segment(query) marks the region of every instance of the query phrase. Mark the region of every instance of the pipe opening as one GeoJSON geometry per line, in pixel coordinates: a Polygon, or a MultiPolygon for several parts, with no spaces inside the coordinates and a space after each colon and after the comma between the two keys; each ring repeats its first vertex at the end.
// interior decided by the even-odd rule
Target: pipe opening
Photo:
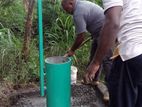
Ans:
{"type": "Polygon", "coordinates": [[[45,62],[51,64],[60,64],[69,62],[71,59],[67,57],[59,56],[52,56],[54,57],[49,57],[45,59],[45,62]]]}

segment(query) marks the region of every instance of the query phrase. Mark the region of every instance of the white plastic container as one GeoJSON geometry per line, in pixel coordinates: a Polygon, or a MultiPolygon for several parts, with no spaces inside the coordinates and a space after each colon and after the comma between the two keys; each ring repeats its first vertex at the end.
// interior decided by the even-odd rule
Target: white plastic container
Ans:
{"type": "Polygon", "coordinates": [[[72,66],[71,67],[71,84],[76,84],[77,80],[77,70],[78,72],[77,67],[73,66],[72,66]]]}

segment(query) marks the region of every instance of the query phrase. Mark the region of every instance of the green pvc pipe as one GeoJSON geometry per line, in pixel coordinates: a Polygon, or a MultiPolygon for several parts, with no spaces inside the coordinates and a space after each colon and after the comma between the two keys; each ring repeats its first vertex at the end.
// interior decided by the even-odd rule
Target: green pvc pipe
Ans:
{"type": "Polygon", "coordinates": [[[70,86],[71,82],[70,78],[71,68],[71,58],[68,58],[56,56],[57,57],[52,57],[46,58],[45,62],[46,68],[46,77],[47,97],[46,95],[47,99],[47,107],[71,107],[71,84],[70,86]]]}
{"type": "Polygon", "coordinates": [[[38,0],[37,4],[38,2],[38,22],[39,36],[39,53],[40,67],[40,95],[43,96],[44,96],[44,57],[43,53],[44,55],[43,50],[43,35],[42,20],[42,0],[38,0]]]}

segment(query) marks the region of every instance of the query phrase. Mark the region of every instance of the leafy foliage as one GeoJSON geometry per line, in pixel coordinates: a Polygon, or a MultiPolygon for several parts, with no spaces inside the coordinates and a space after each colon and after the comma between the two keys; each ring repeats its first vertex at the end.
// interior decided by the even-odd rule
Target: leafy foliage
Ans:
{"type": "Polygon", "coordinates": [[[13,4],[14,0],[0,0],[0,5],[1,7],[5,7],[13,4]]]}
{"type": "Polygon", "coordinates": [[[38,52],[35,46],[35,43],[37,43],[33,40],[30,46],[30,50],[31,52],[29,61],[26,63],[21,59],[21,55],[22,43],[21,39],[17,38],[13,35],[13,33],[10,29],[4,28],[2,29],[0,29],[0,62],[0,78],[1,78],[6,81],[10,81],[16,84],[23,83],[24,83],[31,80],[33,77],[36,78],[37,78],[38,74],[38,52]]]}
{"type": "MultiPolygon", "coordinates": [[[[1,15],[0,16],[0,25],[1,23],[4,27],[9,28],[13,31],[15,32],[13,33],[22,33],[24,29],[24,20],[25,16],[24,7],[22,1],[23,0],[1,0],[0,5],[1,5],[0,8],[1,15]]],[[[0,28],[2,28],[1,25],[0,28]]]]}
{"type": "Polygon", "coordinates": [[[96,3],[102,7],[103,6],[102,1],[103,0],[95,0],[96,3]]]}

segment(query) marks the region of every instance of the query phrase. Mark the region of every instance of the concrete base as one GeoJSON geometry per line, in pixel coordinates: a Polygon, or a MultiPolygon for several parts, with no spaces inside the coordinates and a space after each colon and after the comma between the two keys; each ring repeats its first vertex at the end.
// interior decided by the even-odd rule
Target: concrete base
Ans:
{"type": "MultiPolygon", "coordinates": [[[[72,85],[72,93],[71,102],[72,106],[70,107],[107,107],[104,104],[103,100],[100,98],[102,98],[100,94],[98,93],[97,89],[92,87],[93,86],[88,85],[76,84],[77,85],[72,85]]],[[[46,107],[46,98],[44,97],[40,97],[39,92],[39,90],[36,90],[36,91],[24,93],[22,93],[21,98],[17,99],[17,101],[15,105],[11,106],[12,107],[46,107]]]]}

